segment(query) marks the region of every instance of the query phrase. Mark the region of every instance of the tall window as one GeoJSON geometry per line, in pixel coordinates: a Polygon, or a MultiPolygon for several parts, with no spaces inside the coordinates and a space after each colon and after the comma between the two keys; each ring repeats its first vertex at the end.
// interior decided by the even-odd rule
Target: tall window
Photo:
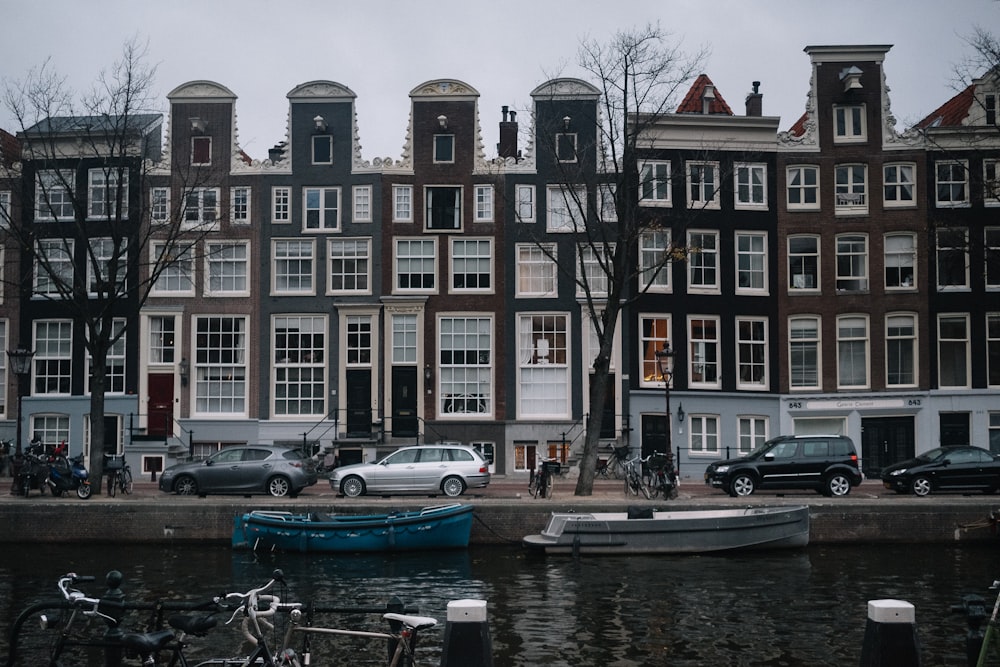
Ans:
{"type": "Polygon", "coordinates": [[[577,134],[573,133],[556,133],[556,148],[557,160],[560,162],[577,162],[577,134]]]}
{"type": "Polygon", "coordinates": [[[738,451],[740,455],[746,455],[753,451],[766,442],[768,438],[768,418],[760,416],[738,416],[738,451]]]}
{"type": "Polygon", "coordinates": [[[459,187],[427,186],[424,191],[426,209],[425,228],[429,230],[454,230],[461,229],[462,224],[461,201],[462,189],[459,187]]]}
{"type": "Polygon", "coordinates": [[[719,256],[718,232],[702,231],[690,231],[688,235],[688,245],[691,251],[688,261],[689,288],[696,290],[717,290],[719,286],[718,278],[719,256]]]}
{"type": "Polygon", "coordinates": [[[337,230],[340,226],[340,188],[327,188],[311,187],[303,189],[304,207],[304,230],[337,230]]]}
{"type": "Polygon", "coordinates": [[[894,314],[886,317],[886,356],[887,386],[916,386],[916,316],[908,314],[894,314]]]}
{"type": "Polygon", "coordinates": [[[193,264],[190,248],[174,248],[167,254],[168,244],[162,243],[152,243],[153,261],[161,265],[162,269],[154,284],[152,291],[158,295],[168,293],[189,295],[194,293],[193,264]]]}
{"type": "Polygon", "coordinates": [[[517,249],[516,279],[517,297],[552,297],[557,295],[557,265],[555,259],[556,248],[553,244],[542,247],[533,244],[518,244],[517,249]]]}
{"type": "Polygon", "coordinates": [[[372,209],[372,185],[360,185],[353,187],[353,222],[357,223],[368,222],[372,222],[373,218],[372,209]]]}
{"type": "Polygon", "coordinates": [[[35,219],[45,221],[70,221],[74,219],[73,196],[73,188],[75,184],[75,174],[71,171],[40,171],[36,177],[35,200],[35,219]]]}
{"type": "Polygon", "coordinates": [[[985,284],[987,288],[994,290],[1000,288],[1000,227],[986,227],[984,231],[985,275],[985,284]]]}
{"type": "Polygon", "coordinates": [[[519,417],[542,416],[569,417],[569,391],[571,386],[569,364],[567,326],[567,316],[562,314],[524,314],[518,318],[520,383],[519,388],[519,417]]]}
{"type": "Polygon", "coordinates": [[[577,295],[602,296],[608,294],[609,284],[609,264],[614,251],[613,247],[585,244],[579,244],[578,249],[580,256],[578,266],[578,284],[577,295]]]}
{"type": "Polygon", "coordinates": [[[671,232],[668,228],[642,232],[639,238],[639,258],[643,284],[651,291],[669,291],[671,287],[670,281],[672,265],[669,260],[669,251],[671,244],[671,232]]]}
{"type": "Polygon", "coordinates": [[[690,451],[692,455],[703,454],[717,454],[719,450],[719,417],[715,415],[699,415],[690,416],[690,451]]]}
{"type": "Polygon", "coordinates": [[[573,187],[549,186],[547,190],[548,201],[546,229],[550,232],[572,232],[583,228],[585,222],[582,218],[582,211],[587,211],[587,203],[586,190],[581,187],[573,187]]]}
{"type": "Polygon", "coordinates": [[[516,185],[516,192],[517,214],[518,222],[535,222],[535,187],[531,185],[516,185]]]}
{"type": "Polygon", "coordinates": [[[736,164],[734,174],[736,197],[736,209],[767,209],[767,166],[763,164],[736,164]]]}
{"type": "Polygon", "coordinates": [[[397,291],[426,291],[435,289],[436,263],[435,241],[428,239],[396,239],[395,275],[397,291]]]}
{"type": "Polygon", "coordinates": [[[247,295],[249,291],[248,283],[249,269],[249,247],[247,243],[239,242],[235,243],[207,243],[207,270],[206,293],[212,295],[247,295]]]}
{"type": "Polygon", "coordinates": [[[640,205],[649,205],[669,206],[671,202],[670,162],[644,162],[640,168],[640,205]]]}
{"type": "Polygon", "coordinates": [[[865,109],[864,105],[854,105],[850,106],[834,106],[834,141],[839,143],[866,141],[866,130],[865,109]]]}
{"type": "Polygon", "coordinates": [[[326,318],[321,316],[280,316],[273,319],[274,355],[274,415],[322,415],[326,413],[326,370],[322,360],[326,346],[326,318]]]}
{"type": "MultiPolygon", "coordinates": [[[[127,342],[125,336],[121,335],[112,345],[106,356],[104,392],[111,394],[125,394],[125,374],[127,342]]],[[[127,325],[124,318],[114,318],[112,325],[112,336],[119,335],[127,325]]],[[[88,365],[87,392],[92,393],[92,381],[94,373],[93,360],[88,353],[87,358],[88,365]]]]}
{"type": "Polygon", "coordinates": [[[944,388],[967,388],[969,384],[970,371],[969,364],[969,319],[967,314],[943,314],[938,316],[939,364],[939,387],[944,388]]]}
{"type": "Polygon", "coordinates": [[[41,442],[48,443],[70,442],[70,420],[68,416],[56,414],[45,414],[43,415],[33,415],[31,419],[31,432],[33,436],[37,436],[41,442]]]}
{"type": "Polygon", "coordinates": [[[867,237],[863,235],[842,235],[837,237],[837,254],[836,261],[837,271],[836,282],[838,291],[850,291],[855,292],[868,290],[868,272],[867,237]]]}
{"type": "Polygon", "coordinates": [[[655,353],[662,350],[665,344],[670,342],[670,318],[666,315],[641,315],[640,320],[640,351],[641,377],[640,381],[642,386],[663,386],[663,380],[655,353]]]}
{"type": "Polygon", "coordinates": [[[314,135],[312,138],[312,164],[333,164],[333,137],[329,135],[314,135]]]}
{"type": "Polygon", "coordinates": [[[820,240],[818,236],[789,236],[787,240],[789,291],[806,290],[816,290],[820,288],[819,273],[820,256],[819,252],[820,240]]]}
{"type": "Polygon", "coordinates": [[[113,294],[119,294],[124,292],[127,269],[127,239],[120,240],[121,246],[116,249],[114,240],[110,238],[90,239],[90,256],[87,264],[88,288],[90,295],[113,294]]]}
{"type": "Polygon", "coordinates": [[[804,316],[789,319],[789,381],[791,389],[820,389],[820,321],[818,317],[804,316]]]}
{"type": "Polygon", "coordinates": [[[113,220],[117,218],[119,208],[118,203],[120,194],[121,212],[121,220],[128,217],[128,172],[124,170],[100,168],[88,170],[88,219],[98,219],[113,220]]]}
{"type": "Polygon", "coordinates": [[[838,319],[838,388],[859,388],[868,386],[868,323],[866,318],[861,316],[843,316],[838,319]]]}
{"type": "Polygon", "coordinates": [[[291,188],[287,187],[272,187],[272,223],[287,223],[291,221],[291,188]]]}
{"type": "Polygon", "coordinates": [[[916,249],[916,234],[887,234],[884,239],[885,288],[890,289],[898,288],[911,289],[916,287],[915,271],[916,249]]]}
{"type": "Polygon", "coordinates": [[[969,287],[968,236],[968,228],[939,228],[936,233],[937,287],[940,292],[951,289],[964,289],[969,287]]]}
{"type": "Polygon", "coordinates": [[[60,294],[60,288],[71,291],[74,279],[74,268],[73,261],[74,243],[72,239],[44,239],[37,242],[36,248],[37,256],[34,267],[34,281],[33,290],[34,294],[56,297],[60,294]]]}
{"type": "Polygon", "coordinates": [[[329,290],[332,293],[368,292],[370,288],[371,255],[370,239],[336,239],[329,242],[330,279],[329,290]]]}
{"type": "Polygon", "coordinates": [[[789,166],[786,171],[787,205],[789,210],[820,209],[819,194],[819,168],[812,165],[789,166]]]}
{"type": "Polygon", "coordinates": [[[203,225],[214,226],[219,217],[219,190],[215,188],[197,188],[188,192],[185,198],[185,227],[191,228],[203,225]]]}
{"type": "Polygon", "coordinates": [[[195,366],[194,370],[195,400],[195,412],[201,414],[216,414],[245,415],[247,403],[247,318],[236,316],[197,316],[195,320],[195,366]]]}
{"type": "Polygon", "coordinates": [[[887,207],[914,206],[916,201],[915,196],[916,187],[915,178],[915,166],[911,164],[886,164],[883,168],[883,182],[884,198],[883,203],[887,207]]]}
{"type": "Polygon", "coordinates": [[[314,290],[313,282],[315,245],[312,240],[287,239],[272,240],[273,256],[273,292],[280,294],[311,294],[314,290]]]}
{"type": "Polygon", "coordinates": [[[191,164],[196,165],[203,166],[211,164],[212,148],[212,137],[204,136],[193,136],[191,142],[191,164]]]}
{"type": "Polygon", "coordinates": [[[452,239],[452,289],[456,291],[466,291],[487,292],[492,290],[492,242],[488,239],[452,239]]]}
{"type": "Polygon", "coordinates": [[[985,206],[1000,206],[1000,160],[994,159],[985,159],[983,162],[983,197],[985,206]]]}
{"type": "Polygon", "coordinates": [[[67,320],[35,320],[34,325],[34,334],[35,354],[33,358],[34,374],[34,394],[70,394],[72,373],[72,322],[67,320]]]}
{"type": "Polygon", "coordinates": [[[169,221],[171,217],[170,200],[171,188],[161,187],[155,187],[150,189],[150,217],[152,222],[161,223],[169,221]]]}
{"type": "Polygon", "coordinates": [[[736,322],[737,334],[737,365],[738,371],[737,382],[739,389],[766,389],[768,384],[767,369],[767,323],[766,319],[748,318],[738,318],[736,322]]]}
{"type": "Polygon", "coordinates": [[[835,209],[837,214],[859,214],[868,212],[867,187],[867,165],[858,164],[850,165],[837,165],[835,169],[835,209]]]}
{"type": "Polygon", "coordinates": [[[393,188],[393,222],[413,222],[413,187],[410,185],[395,185],[393,188]]]}
{"type": "Polygon", "coordinates": [[[687,162],[689,207],[694,208],[719,208],[719,165],[715,162],[687,162]]]}
{"type": "Polygon", "coordinates": [[[476,207],[475,210],[475,222],[494,222],[494,190],[492,185],[476,185],[475,190],[476,207]]]}
{"type": "Polygon", "coordinates": [[[689,317],[689,375],[691,386],[703,388],[719,388],[720,379],[719,336],[719,319],[714,317],[689,317]]]}
{"type": "Polygon", "coordinates": [[[616,186],[613,184],[602,183],[597,186],[597,193],[599,208],[599,218],[601,223],[613,223],[618,221],[618,217],[616,195],[616,186]]]}
{"type": "Polygon", "coordinates": [[[493,350],[492,319],[485,317],[442,317],[439,321],[439,360],[440,372],[438,413],[443,416],[466,415],[488,415],[492,413],[492,376],[493,350]]]}
{"type": "Polygon", "coordinates": [[[417,364],[418,339],[417,316],[413,314],[393,314],[391,319],[392,323],[392,364],[417,364]]]}
{"type": "Polygon", "coordinates": [[[766,279],[767,275],[767,237],[766,233],[737,232],[736,237],[737,289],[741,291],[766,291],[767,287],[766,279]]]}
{"type": "Polygon", "coordinates": [[[176,320],[174,316],[151,316],[149,320],[149,352],[151,364],[171,364],[175,362],[176,339],[175,332],[176,320]]]}
{"type": "Polygon", "coordinates": [[[12,213],[11,206],[11,191],[7,190],[0,190],[0,229],[11,229],[11,217],[12,213]]]}
{"type": "Polygon", "coordinates": [[[986,354],[988,386],[995,387],[1000,386],[1000,313],[988,313],[986,316],[986,338],[987,356],[986,354]]]}
{"type": "Polygon", "coordinates": [[[351,367],[370,367],[372,363],[372,318],[368,315],[347,315],[345,323],[345,340],[346,364],[351,367]]]}
{"type": "Polygon", "coordinates": [[[233,224],[246,225],[251,224],[251,188],[247,186],[238,186],[230,188],[230,218],[233,224]]]}
{"type": "Polygon", "coordinates": [[[968,163],[964,161],[947,161],[936,163],[935,168],[936,202],[938,207],[960,207],[969,205],[968,172],[968,163]]]}
{"type": "Polygon", "coordinates": [[[433,152],[433,162],[438,163],[453,163],[455,159],[455,138],[453,134],[439,134],[434,135],[433,152]]]}

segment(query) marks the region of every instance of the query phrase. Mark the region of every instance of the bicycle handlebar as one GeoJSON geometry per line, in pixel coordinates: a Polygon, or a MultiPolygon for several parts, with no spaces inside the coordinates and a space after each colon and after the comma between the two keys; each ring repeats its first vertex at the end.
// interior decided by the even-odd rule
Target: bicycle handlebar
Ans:
{"type": "Polygon", "coordinates": [[[75,606],[81,607],[81,612],[87,617],[99,617],[115,624],[119,623],[118,619],[101,611],[102,607],[106,609],[110,607],[123,607],[122,603],[115,601],[88,597],[82,591],[70,587],[76,583],[91,582],[96,580],[95,576],[85,575],[78,575],[74,573],[68,573],[59,578],[57,585],[65,600],[75,606]],[[91,608],[82,608],[87,605],[91,608]]]}

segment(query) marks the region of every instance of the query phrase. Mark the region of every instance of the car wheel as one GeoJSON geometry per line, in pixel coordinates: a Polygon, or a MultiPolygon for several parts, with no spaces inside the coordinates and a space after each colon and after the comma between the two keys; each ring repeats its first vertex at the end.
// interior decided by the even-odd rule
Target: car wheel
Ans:
{"type": "Polygon", "coordinates": [[[463,480],[458,477],[451,476],[444,479],[441,485],[441,489],[444,494],[449,497],[457,497],[464,493],[466,486],[463,480]]]}
{"type": "Polygon", "coordinates": [[[187,476],[182,476],[175,481],[174,488],[175,493],[179,495],[198,495],[198,486],[194,478],[187,476]]]}
{"type": "Polygon", "coordinates": [[[827,478],[824,484],[824,494],[828,496],[840,497],[848,495],[851,490],[851,484],[849,479],[843,474],[833,474],[827,478]]]}
{"type": "Polygon", "coordinates": [[[362,495],[365,493],[366,487],[364,482],[360,477],[354,476],[349,476],[341,483],[341,492],[348,497],[357,497],[362,495]]]}
{"type": "Polygon", "coordinates": [[[283,497],[289,494],[291,488],[289,480],[282,476],[275,476],[270,479],[267,484],[267,490],[268,494],[274,497],[283,497]]]}
{"type": "Polygon", "coordinates": [[[730,487],[730,495],[733,497],[744,497],[752,495],[755,490],[755,482],[752,476],[745,474],[738,474],[732,481],[730,487]]]}
{"type": "Polygon", "coordinates": [[[914,479],[911,487],[913,492],[916,496],[923,497],[929,495],[931,492],[931,481],[926,477],[921,476],[914,479]]]}

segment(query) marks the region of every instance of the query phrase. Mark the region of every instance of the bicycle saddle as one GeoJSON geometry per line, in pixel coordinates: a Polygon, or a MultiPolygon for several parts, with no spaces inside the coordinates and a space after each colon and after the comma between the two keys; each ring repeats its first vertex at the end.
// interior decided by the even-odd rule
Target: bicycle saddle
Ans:
{"type": "Polygon", "coordinates": [[[437,622],[436,618],[393,613],[385,613],[382,619],[393,621],[397,621],[408,627],[418,630],[429,628],[435,626],[437,622]]]}
{"type": "Polygon", "coordinates": [[[174,615],[169,618],[168,622],[170,626],[187,634],[197,636],[204,636],[208,630],[216,626],[217,622],[215,617],[211,615],[174,615]]]}
{"type": "Polygon", "coordinates": [[[147,633],[127,633],[122,637],[121,642],[123,646],[140,654],[148,654],[160,650],[169,644],[174,638],[174,633],[170,630],[163,630],[147,633]]]}

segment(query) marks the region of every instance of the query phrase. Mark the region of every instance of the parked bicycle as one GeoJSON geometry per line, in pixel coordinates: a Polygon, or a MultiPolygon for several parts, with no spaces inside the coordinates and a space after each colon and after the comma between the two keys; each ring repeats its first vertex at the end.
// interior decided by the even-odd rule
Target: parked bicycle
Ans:
{"type": "Polygon", "coordinates": [[[627,460],[624,467],[624,485],[626,497],[633,495],[637,496],[641,493],[645,498],[649,499],[650,495],[649,490],[643,480],[641,470],[642,460],[638,455],[627,460]]]}
{"type": "Polygon", "coordinates": [[[113,498],[119,490],[126,495],[132,494],[133,489],[133,479],[130,467],[124,459],[124,455],[113,455],[105,454],[105,470],[108,475],[108,494],[113,498]]]}
{"type": "Polygon", "coordinates": [[[540,466],[534,473],[529,483],[529,490],[533,498],[551,498],[552,496],[555,475],[560,473],[561,469],[561,465],[559,461],[552,459],[545,459],[540,462],[540,466]]]}
{"type": "Polygon", "coordinates": [[[599,461],[595,472],[600,476],[605,478],[622,479],[624,475],[624,469],[625,463],[628,459],[629,450],[629,446],[615,447],[612,444],[610,455],[606,458],[599,461]]]}
{"type": "Polygon", "coordinates": [[[990,615],[985,598],[978,595],[966,595],[960,604],[952,606],[952,610],[965,614],[968,628],[966,636],[966,649],[967,665],[978,667],[985,667],[1000,659],[1000,580],[995,580],[989,588],[991,593],[998,593],[990,615]],[[983,623],[987,624],[984,631],[983,623]]]}
{"type": "Polygon", "coordinates": [[[673,499],[677,497],[677,478],[671,455],[657,452],[650,455],[643,459],[643,480],[651,498],[657,498],[661,496],[665,499],[673,499]]]}
{"type": "MultiPolygon", "coordinates": [[[[117,627],[122,615],[123,605],[119,601],[89,597],[75,586],[81,583],[94,581],[94,576],[84,576],[73,573],[67,573],[58,580],[58,589],[63,597],[64,609],[57,613],[48,613],[39,615],[40,626],[44,629],[53,629],[58,631],[50,646],[48,665],[55,667],[63,664],[62,659],[69,649],[76,647],[107,647],[118,645],[104,638],[107,628],[117,627]]],[[[12,660],[15,651],[15,647],[12,641],[11,650],[12,660]]]]}

